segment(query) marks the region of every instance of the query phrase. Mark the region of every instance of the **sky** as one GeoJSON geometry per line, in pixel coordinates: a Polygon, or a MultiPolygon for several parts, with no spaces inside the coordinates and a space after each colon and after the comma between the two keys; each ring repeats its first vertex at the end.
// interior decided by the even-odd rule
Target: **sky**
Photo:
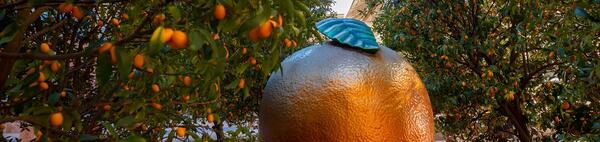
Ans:
{"type": "Polygon", "coordinates": [[[349,9],[351,5],[353,0],[334,0],[335,2],[334,7],[333,5],[333,9],[336,13],[340,13],[345,15],[349,9]]]}

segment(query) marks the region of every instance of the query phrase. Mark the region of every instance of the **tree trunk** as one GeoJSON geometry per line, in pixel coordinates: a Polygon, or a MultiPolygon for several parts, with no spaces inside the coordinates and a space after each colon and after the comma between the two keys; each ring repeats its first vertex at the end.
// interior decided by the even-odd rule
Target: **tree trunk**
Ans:
{"type": "MultiPolygon", "coordinates": [[[[19,52],[20,49],[22,45],[22,41],[24,37],[25,32],[30,24],[37,20],[42,13],[43,12],[50,8],[51,7],[39,7],[41,8],[36,8],[36,9],[33,13],[29,13],[30,9],[25,8],[18,11],[18,13],[19,17],[26,18],[19,24],[19,28],[14,38],[9,42],[8,42],[6,46],[2,52],[12,53],[19,52]]],[[[5,87],[5,83],[9,75],[16,60],[17,59],[11,59],[8,58],[4,59],[0,59],[0,90],[1,90],[5,87]]]]}
{"type": "Polygon", "coordinates": [[[217,141],[222,142],[226,141],[225,140],[224,132],[223,127],[223,126],[222,122],[215,122],[215,126],[214,124],[213,129],[215,132],[217,137],[217,141]]]}
{"type": "Polygon", "coordinates": [[[522,111],[518,105],[518,100],[515,100],[511,102],[504,101],[500,101],[500,110],[501,114],[507,117],[508,117],[509,122],[514,126],[517,131],[517,137],[518,137],[520,141],[526,142],[530,142],[532,141],[532,137],[529,130],[527,126],[527,120],[528,120],[525,115],[523,115],[522,111]]]}

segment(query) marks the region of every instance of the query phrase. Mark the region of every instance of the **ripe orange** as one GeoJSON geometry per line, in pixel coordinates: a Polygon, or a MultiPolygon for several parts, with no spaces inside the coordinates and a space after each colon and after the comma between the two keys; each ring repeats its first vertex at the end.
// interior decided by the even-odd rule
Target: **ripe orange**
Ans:
{"type": "Polygon", "coordinates": [[[285,37],[284,42],[285,47],[289,47],[288,48],[292,46],[292,42],[287,38],[286,39],[285,37]]]}
{"type": "Polygon", "coordinates": [[[208,114],[207,119],[208,122],[211,123],[214,121],[214,115],[212,114],[208,114]]]}
{"type": "Polygon", "coordinates": [[[99,53],[103,53],[111,49],[112,47],[113,49],[113,44],[109,42],[105,43],[98,49],[99,53]]]}
{"type": "Polygon", "coordinates": [[[116,26],[119,26],[120,25],[120,21],[118,19],[114,18],[111,20],[111,23],[116,26]]]}
{"type": "Polygon", "coordinates": [[[570,103],[567,101],[563,101],[562,105],[562,109],[564,110],[568,110],[570,107],[570,103]]]}
{"type": "Polygon", "coordinates": [[[129,17],[127,13],[122,13],[121,16],[124,20],[129,20],[129,17]]]}
{"type": "Polygon", "coordinates": [[[111,109],[111,105],[107,104],[106,103],[103,107],[103,110],[106,111],[110,111],[111,109]]]}
{"type": "Polygon", "coordinates": [[[514,94],[516,94],[512,91],[509,91],[506,97],[508,98],[505,98],[509,101],[513,101],[515,98],[514,94]]]}
{"type": "Polygon", "coordinates": [[[162,105],[161,105],[157,103],[152,103],[152,107],[159,110],[162,110],[162,105]]]}
{"type": "Polygon", "coordinates": [[[182,101],[187,101],[191,98],[190,97],[189,95],[185,95],[185,97],[184,95],[182,99],[184,100],[182,101]]]}
{"type": "Polygon", "coordinates": [[[488,75],[489,78],[493,78],[494,76],[493,72],[490,70],[487,71],[488,75]]]}
{"type": "Polygon", "coordinates": [[[176,133],[178,137],[184,137],[186,132],[186,128],[181,127],[177,127],[179,128],[176,128],[176,133]]]}
{"type": "Polygon", "coordinates": [[[161,33],[161,42],[165,43],[171,40],[174,33],[174,30],[170,28],[164,28],[161,33]]]}
{"type": "Polygon", "coordinates": [[[245,87],[245,80],[244,79],[240,79],[239,82],[238,86],[241,90],[242,89],[245,87]]]}
{"type": "Polygon", "coordinates": [[[555,52],[553,51],[549,53],[549,58],[550,60],[554,60],[555,58],[555,52]]]}
{"type": "Polygon", "coordinates": [[[71,12],[73,8],[73,5],[70,3],[61,3],[58,7],[59,11],[65,13],[71,12]]]}
{"type": "Polygon", "coordinates": [[[254,28],[247,34],[249,34],[248,37],[251,41],[258,41],[260,37],[260,35],[259,28],[254,28]]]}
{"type": "Polygon", "coordinates": [[[211,108],[207,108],[206,111],[206,112],[210,114],[211,112],[212,114],[212,109],[211,108]]]}
{"type": "Polygon", "coordinates": [[[189,87],[191,84],[191,77],[187,76],[186,75],[183,79],[183,83],[185,87],[189,87]]]}
{"type": "Polygon", "coordinates": [[[281,15],[278,15],[278,23],[280,27],[283,26],[283,19],[281,15]]]}
{"type": "Polygon", "coordinates": [[[271,37],[270,36],[271,34],[273,29],[273,25],[269,22],[267,20],[267,22],[262,24],[259,29],[260,37],[265,38],[271,37]]]}
{"type": "Polygon", "coordinates": [[[57,112],[50,115],[50,124],[53,126],[61,126],[63,122],[63,116],[62,112],[57,112]]]}
{"type": "Polygon", "coordinates": [[[72,15],[78,19],[79,19],[83,18],[84,14],[78,6],[74,6],[72,9],[72,15]]]}
{"type": "Polygon", "coordinates": [[[111,61],[113,65],[116,65],[117,63],[117,59],[116,50],[113,46],[113,48],[110,48],[109,52],[110,50],[111,61]]]}
{"type": "Polygon", "coordinates": [[[292,40],[293,47],[297,47],[298,46],[296,41],[292,40]]]}
{"type": "Polygon", "coordinates": [[[53,62],[50,67],[52,68],[50,69],[54,72],[58,72],[59,71],[61,66],[60,63],[56,62],[53,62]]]}
{"type": "Polygon", "coordinates": [[[48,54],[50,52],[50,48],[48,43],[42,43],[40,47],[40,51],[45,54],[48,54]]]}
{"type": "Polygon", "coordinates": [[[248,60],[248,63],[252,65],[258,64],[257,63],[257,62],[255,58],[251,56],[248,60]]]}
{"type": "Polygon", "coordinates": [[[157,15],[156,15],[153,20],[153,21],[155,24],[159,24],[163,23],[166,18],[166,16],[162,13],[157,15]]]}
{"type": "Polygon", "coordinates": [[[62,90],[64,91],[61,91],[60,96],[61,97],[66,97],[67,94],[66,91],[62,90]]]}
{"type": "Polygon", "coordinates": [[[49,86],[46,82],[42,82],[38,85],[40,85],[40,90],[42,90],[43,91],[48,89],[49,87],[49,86]]]}
{"type": "Polygon", "coordinates": [[[142,68],[142,67],[144,63],[144,56],[140,54],[137,54],[134,58],[134,66],[137,68],[142,68]]]}
{"type": "Polygon", "coordinates": [[[218,4],[216,5],[214,11],[214,15],[217,20],[223,20],[226,16],[226,8],[222,5],[220,3],[216,3],[218,4]]]}
{"type": "Polygon", "coordinates": [[[247,53],[247,49],[248,48],[244,47],[242,49],[242,55],[245,55],[247,53]]]}
{"type": "Polygon", "coordinates": [[[160,89],[159,85],[155,84],[153,84],[152,83],[151,88],[154,93],[157,93],[161,90],[160,89]]]}
{"type": "Polygon", "coordinates": [[[42,82],[46,80],[46,77],[44,73],[43,72],[39,72],[38,82],[42,82]]]}
{"type": "Polygon", "coordinates": [[[186,48],[188,43],[188,39],[186,34],[184,32],[180,31],[175,31],[172,35],[171,41],[169,43],[170,46],[175,49],[179,49],[186,48]]]}

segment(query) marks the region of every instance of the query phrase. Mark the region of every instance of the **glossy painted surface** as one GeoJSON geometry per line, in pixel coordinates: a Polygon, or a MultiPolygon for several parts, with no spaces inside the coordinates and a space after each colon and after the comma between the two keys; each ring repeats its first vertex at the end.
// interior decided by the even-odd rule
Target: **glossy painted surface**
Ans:
{"type": "Polygon", "coordinates": [[[282,70],[273,73],[267,84],[260,106],[259,126],[260,134],[266,142],[279,141],[411,141],[434,141],[434,124],[431,106],[425,86],[408,62],[391,49],[383,47],[373,55],[355,49],[332,46],[330,42],[302,49],[286,59],[282,64],[282,70]]]}

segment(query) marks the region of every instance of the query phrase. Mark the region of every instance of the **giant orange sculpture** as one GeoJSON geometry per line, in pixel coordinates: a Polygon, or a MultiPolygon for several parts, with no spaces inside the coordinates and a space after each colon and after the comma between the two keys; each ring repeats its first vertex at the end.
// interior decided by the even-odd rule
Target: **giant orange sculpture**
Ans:
{"type": "Polygon", "coordinates": [[[300,141],[304,142],[319,141],[375,141],[379,142],[396,141],[434,141],[434,125],[431,105],[424,85],[415,71],[408,62],[391,49],[377,45],[370,29],[362,22],[351,19],[328,19],[317,23],[317,29],[334,41],[307,47],[293,54],[282,62],[282,69],[273,73],[268,82],[261,102],[259,118],[260,134],[263,139],[268,142],[277,141],[300,141]]]}

